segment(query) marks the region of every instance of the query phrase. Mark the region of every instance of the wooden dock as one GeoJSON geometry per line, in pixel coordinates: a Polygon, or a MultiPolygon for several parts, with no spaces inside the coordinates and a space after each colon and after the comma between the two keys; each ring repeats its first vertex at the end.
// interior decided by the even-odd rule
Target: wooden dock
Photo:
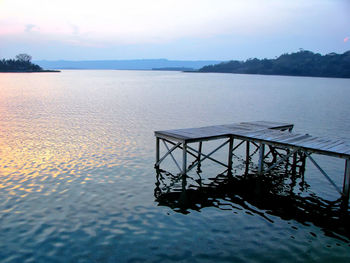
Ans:
{"type": "Polygon", "coordinates": [[[257,121],[255,122],[244,122],[231,124],[210,126],[195,128],[179,129],[160,131],[155,131],[155,136],[158,138],[168,139],[179,142],[184,143],[190,143],[203,141],[214,140],[222,138],[229,138],[233,134],[245,134],[251,132],[263,131],[267,129],[284,130],[293,130],[293,124],[273,122],[261,121],[257,121]]]}
{"type": "Polygon", "coordinates": [[[206,159],[213,161],[227,168],[229,174],[232,170],[232,156],[234,151],[242,145],[246,144],[246,162],[250,162],[250,145],[252,144],[259,148],[259,154],[258,173],[268,172],[282,162],[291,157],[296,161],[297,155],[301,158],[308,158],[347,201],[349,199],[350,185],[350,143],[340,139],[324,137],[317,137],[306,134],[292,133],[294,124],[265,121],[256,121],[254,122],[245,122],[222,125],[209,126],[196,128],[179,129],[160,131],[155,131],[156,141],[156,160],[155,167],[159,168],[160,164],[166,157],[170,156],[173,160],[179,169],[181,174],[184,175],[197,165],[198,165],[206,159]],[[345,159],[345,167],[343,189],[339,189],[327,174],[311,156],[313,154],[320,154],[345,159]],[[219,139],[225,139],[227,140],[210,153],[206,154],[202,153],[202,143],[206,141],[216,140],[219,139]],[[227,164],[211,157],[211,155],[223,147],[229,144],[227,164]],[[176,149],[182,149],[182,168],[178,163],[172,153],[176,149]],[[274,162],[265,169],[266,165],[264,161],[268,154],[272,154],[274,162]],[[192,164],[187,167],[187,154],[192,155],[197,160],[192,164]],[[168,151],[161,157],[160,156],[160,142],[161,140],[168,151]],[[286,155],[282,156],[278,153],[278,149],[282,149],[287,151],[286,155]],[[198,148],[196,149],[190,145],[194,143],[198,143],[198,148]],[[265,153],[265,147],[269,147],[269,153],[265,153]],[[239,141],[235,147],[233,143],[239,141]]]}

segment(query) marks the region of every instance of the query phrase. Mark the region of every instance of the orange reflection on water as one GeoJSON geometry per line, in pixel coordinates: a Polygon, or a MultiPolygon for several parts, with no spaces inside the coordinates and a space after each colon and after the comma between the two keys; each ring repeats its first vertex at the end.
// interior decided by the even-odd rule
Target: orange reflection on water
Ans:
{"type": "MultiPolygon", "coordinates": [[[[1,150],[0,155],[0,189],[8,191],[10,195],[22,195],[25,193],[29,193],[47,191],[50,189],[55,192],[59,187],[62,191],[62,184],[66,186],[79,180],[80,183],[85,183],[91,179],[91,174],[87,171],[104,166],[112,167],[119,164],[114,160],[106,160],[102,157],[113,154],[113,150],[101,149],[101,145],[97,145],[99,135],[97,133],[95,139],[91,138],[87,141],[78,141],[67,144],[58,143],[54,144],[50,138],[31,139],[29,142],[25,139],[19,139],[22,135],[10,133],[7,137],[6,141],[1,140],[0,145],[1,150]]],[[[55,137],[55,140],[59,141],[60,137],[55,137]]],[[[125,149],[123,146],[118,149],[125,149]]]]}
{"type": "Polygon", "coordinates": [[[109,181],[109,173],[99,174],[99,179],[94,176],[95,169],[102,167],[110,168],[124,163],[123,159],[130,160],[135,156],[136,143],[123,134],[125,130],[121,129],[118,131],[105,120],[104,112],[95,112],[91,110],[92,105],[81,97],[70,94],[72,87],[62,87],[59,81],[53,78],[58,75],[14,74],[0,74],[0,190],[5,191],[9,194],[23,197],[31,193],[49,194],[53,192],[64,193],[72,183],[83,184],[93,180],[103,183],[109,181]],[[82,98],[79,105],[76,98],[82,98]]]}

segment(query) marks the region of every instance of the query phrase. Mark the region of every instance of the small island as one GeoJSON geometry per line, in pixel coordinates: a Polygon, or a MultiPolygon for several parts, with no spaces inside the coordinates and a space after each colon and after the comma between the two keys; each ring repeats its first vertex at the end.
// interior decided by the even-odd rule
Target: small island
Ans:
{"type": "Polygon", "coordinates": [[[25,72],[59,72],[61,71],[55,70],[46,70],[42,69],[39,65],[33,64],[31,61],[32,57],[30,55],[26,54],[18,54],[15,59],[4,59],[0,60],[0,72],[18,72],[16,73],[25,72]]]}
{"type": "Polygon", "coordinates": [[[162,67],[160,68],[152,68],[152,70],[157,71],[187,71],[185,72],[189,71],[190,72],[195,70],[193,68],[185,67],[162,67]]]}
{"type": "Polygon", "coordinates": [[[297,52],[289,54],[284,54],[274,59],[249,59],[245,61],[240,61],[234,60],[214,65],[204,66],[196,72],[211,72],[226,73],[249,74],[274,75],[300,76],[323,77],[346,78],[350,78],[350,50],[342,54],[331,53],[324,55],[301,49],[297,52]]]}

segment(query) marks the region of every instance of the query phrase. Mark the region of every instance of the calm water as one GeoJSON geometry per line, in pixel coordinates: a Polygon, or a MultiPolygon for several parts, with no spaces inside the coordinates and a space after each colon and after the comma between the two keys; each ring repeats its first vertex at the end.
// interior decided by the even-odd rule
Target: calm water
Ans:
{"type": "MultiPolygon", "coordinates": [[[[189,174],[189,200],[184,206],[178,203],[181,194],[177,190],[179,182],[174,174],[163,173],[161,180],[154,169],[155,149],[154,130],[191,127],[246,121],[265,120],[292,122],[297,132],[339,137],[350,140],[350,79],[336,79],[216,74],[192,74],[175,72],[125,71],[64,71],[58,74],[0,74],[0,262],[159,262],[169,261],[216,262],[350,262],[350,235],[347,221],[337,214],[328,215],[328,202],[337,200],[339,195],[320,173],[308,162],[302,184],[300,177],[294,189],[286,184],[290,194],[277,194],[271,190],[261,199],[248,192],[260,182],[240,180],[240,158],[234,160],[236,176],[235,182],[217,184],[205,191],[198,190],[199,176],[195,171],[189,174]],[[166,194],[159,198],[159,190],[166,194]]],[[[338,185],[342,185],[344,162],[340,160],[326,157],[315,157],[338,185]]],[[[202,182],[210,183],[222,170],[214,164],[203,164],[202,182]]],[[[171,162],[166,162],[161,168],[174,168],[171,162]]],[[[268,184],[260,184],[261,189],[270,189],[268,184]]],[[[227,153],[223,151],[216,156],[225,158],[227,153]]]]}

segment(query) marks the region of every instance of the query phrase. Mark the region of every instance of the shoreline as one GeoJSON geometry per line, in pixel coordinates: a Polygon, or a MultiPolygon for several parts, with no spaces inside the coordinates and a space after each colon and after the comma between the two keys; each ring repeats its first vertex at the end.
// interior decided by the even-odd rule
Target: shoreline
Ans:
{"type": "Polygon", "coordinates": [[[334,76],[324,76],[306,75],[289,75],[275,74],[271,74],[253,73],[247,73],[229,72],[224,72],[206,71],[181,71],[184,73],[211,73],[230,74],[234,74],[247,75],[251,75],[270,76],[276,76],[295,77],[304,77],[323,78],[331,78],[346,79],[350,79],[350,77],[334,76]]]}
{"type": "Polygon", "coordinates": [[[53,73],[51,72],[58,73],[62,71],[58,70],[46,70],[34,71],[18,70],[12,70],[10,71],[0,71],[0,73],[51,73],[49,72],[53,73]]]}

